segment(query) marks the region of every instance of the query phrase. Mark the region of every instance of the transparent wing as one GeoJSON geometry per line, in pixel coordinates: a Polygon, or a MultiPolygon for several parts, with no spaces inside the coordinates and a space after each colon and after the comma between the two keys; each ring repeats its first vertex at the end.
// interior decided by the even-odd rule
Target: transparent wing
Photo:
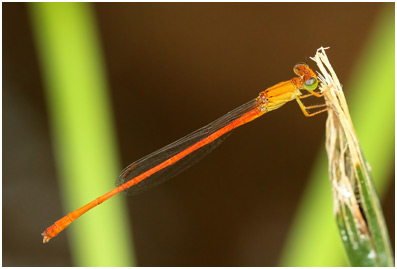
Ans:
{"type": "Polygon", "coordinates": [[[179,174],[199,161],[224,141],[230,133],[230,131],[218,137],[210,143],[200,148],[194,149],[194,145],[206,138],[220,129],[226,126],[258,106],[256,99],[244,104],[209,124],[174,142],[132,163],[123,170],[116,181],[116,185],[119,186],[131,180],[145,172],[168,160],[174,156],[188,148],[193,147],[194,151],[172,164],[149,176],[143,180],[124,191],[132,195],[136,194],[162,183],[179,174]]]}

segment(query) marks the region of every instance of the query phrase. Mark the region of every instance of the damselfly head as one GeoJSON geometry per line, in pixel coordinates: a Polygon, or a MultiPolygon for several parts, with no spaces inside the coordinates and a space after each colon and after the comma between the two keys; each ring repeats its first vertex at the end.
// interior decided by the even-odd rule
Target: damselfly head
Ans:
{"type": "Polygon", "coordinates": [[[305,75],[307,72],[307,70],[310,70],[309,66],[305,63],[304,62],[300,62],[296,64],[293,69],[294,73],[299,76],[305,75]]]}

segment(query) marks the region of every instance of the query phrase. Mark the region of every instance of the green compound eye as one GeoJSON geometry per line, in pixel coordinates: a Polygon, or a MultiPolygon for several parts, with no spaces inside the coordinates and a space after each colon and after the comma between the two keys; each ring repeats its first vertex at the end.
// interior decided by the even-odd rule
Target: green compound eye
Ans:
{"type": "Polygon", "coordinates": [[[311,78],[304,82],[304,88],[309,91],[312,91],[316,89],[318,85],[318,80],[314,77],[311,78]]]}

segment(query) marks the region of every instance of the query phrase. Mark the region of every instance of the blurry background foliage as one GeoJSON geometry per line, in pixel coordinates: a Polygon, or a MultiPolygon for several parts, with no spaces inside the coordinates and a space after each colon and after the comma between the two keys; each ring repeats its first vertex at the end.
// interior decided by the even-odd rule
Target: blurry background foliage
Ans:
{"type": "Polygon", "coordinates": [[[344,87],[357,133],[365,155],[371,165],[376,186],[382,199],[386,220],[394,246],[394,3],[52,3],[3,3],[3,133],[3,266],[118,266],[127,265],[154,266],[333,266],[346,265],[342,244],[333,218],[330,186],[328,181],[324,143],[324,127],[326,115],[305,119],[296,104],[292,103],[239,129],[220,147],[197,165],[163,185],[135,197],[115,197],[83,217],[46,245],[42,245],[40,233],[60,217],[111,189],[120,169],[135,160],[201,127],[256,96],[263,89],[293,76],[292,67],[296,62],[305,61],[314,66],[309,59],[321,45],[332,47],[327,53],[344,87]]]}

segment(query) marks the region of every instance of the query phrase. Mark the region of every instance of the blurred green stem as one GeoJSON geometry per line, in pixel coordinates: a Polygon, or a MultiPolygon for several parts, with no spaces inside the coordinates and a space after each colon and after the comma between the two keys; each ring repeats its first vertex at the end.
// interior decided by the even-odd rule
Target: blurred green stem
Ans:
{"type": "MultiPolygon", "coordinates": [[[[119,173],[119,165],[112,111],[107,88],[101,51],[91,5],[87,3],[30,3],[29,7],[45,86],[51,131],[60,182],[59,183],[65,214],[78,208],[113,188],[113,183],[119,173]]],[[[58,236],[69,235],[70,249],[74,265],[79,266],[132,266],[134,262],[133,250],[125,203],[121,196],[113,198],[78,220],[58,236]]],[[[56,220],[48,218],[48,227],[56,220]]]]}

